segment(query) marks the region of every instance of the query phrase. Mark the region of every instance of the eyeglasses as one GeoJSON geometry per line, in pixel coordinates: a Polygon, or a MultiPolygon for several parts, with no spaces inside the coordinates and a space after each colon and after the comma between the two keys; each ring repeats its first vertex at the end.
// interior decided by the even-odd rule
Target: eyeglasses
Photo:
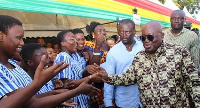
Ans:
{"type": "Polygon", "coordinates": [[[154,36],[152,35],[149,35],[145,36],[140,36],[140,39],[143,41],[147,40],[146,39],[146,37],[149,41],[153,41],[154,40],[154,36]]]}
{"type": "Polygon", "coordinates": [[[76,38],[68,38],[64,40],[76,41],[77,41],[76,38]]]}

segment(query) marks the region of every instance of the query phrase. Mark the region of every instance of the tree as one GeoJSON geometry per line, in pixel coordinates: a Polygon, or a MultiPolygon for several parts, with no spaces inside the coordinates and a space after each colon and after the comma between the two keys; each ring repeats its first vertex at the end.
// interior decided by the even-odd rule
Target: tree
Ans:
{"type": "MultiPolygon", "coordinates": [[[[183,9],[185,6],[189,12],[189,13],[193,14],[197,11],[195,10],[200,10],[200,0],[171,0],[180,8],[178,9],[183,9]]],[[[159,0],[160,2],[164,4],[166,0],[159,0]]]]}

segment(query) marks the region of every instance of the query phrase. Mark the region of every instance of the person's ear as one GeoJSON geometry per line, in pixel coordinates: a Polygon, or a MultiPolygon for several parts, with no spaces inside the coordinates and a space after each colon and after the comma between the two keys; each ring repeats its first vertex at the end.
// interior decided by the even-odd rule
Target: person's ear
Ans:
{"type": "Polygon", "coordinates": [[[91,33],[93,38],[95,38],[94,32],[91,33]]]}
{"type": "Polygon", "coordinates": [[[61,47],[64,46],[66,46],[66,42],[61,42],[61,47]]]}
{"type": "Polygon", "coordinates": [[[161,36],[161,38],[164,39],[164,33],[162,31],[161,36]]]}
{"type": "Polygon", "coordinates": [[[30,60],[27,60],[27,64],[30,68],[31,67],[35,64],[30,60]]]}
{"type": "Polygon", "coordinates": [[[136,30],[134,28],[133,32],[135,36],[136,33],[136,30]]]}
{"type": "Polygon", "coordinates": [[[4,41],[3,40],[3,34],[4,34],[1,30],[0,33],[0,42],[4,41]]]}

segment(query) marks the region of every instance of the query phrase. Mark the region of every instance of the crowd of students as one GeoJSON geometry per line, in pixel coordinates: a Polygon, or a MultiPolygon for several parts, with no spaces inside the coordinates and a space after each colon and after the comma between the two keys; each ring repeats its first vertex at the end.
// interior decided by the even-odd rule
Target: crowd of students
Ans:
{"type": "Polygon", "coordinates": [[[106,39],[106,31],[103,25],[94,21],[86,26],[87,36],[87,41],[86,41],[84,32],[80,29],[66,30],[62,31],[57,34],[57,47],[53,49],[51,43],[45,44],[44,39],[38,39],[38,43],[32,43],[24,44],[23,39],[24,33],[22,23],[17,19],[10,16],[0,15],[0,106],[3,108],[56,108],[63,108],[67,107],[82,108],[125,108],[176,107],[200,107],[200,82],[198,74],[199,58],[199,40],[195,32],[185,29],[183,25],[186,16],[182,10],[176,10],[172,12],[170,19],[171,23],[171,28],[163,32],[160,23],[156,21],[151,21],[146,24],[142,30],[142,34],[139,39],[135,37],[135,23],[129,19],[123,19],[117,28],[119,37],[115,35],[106,39]]]}

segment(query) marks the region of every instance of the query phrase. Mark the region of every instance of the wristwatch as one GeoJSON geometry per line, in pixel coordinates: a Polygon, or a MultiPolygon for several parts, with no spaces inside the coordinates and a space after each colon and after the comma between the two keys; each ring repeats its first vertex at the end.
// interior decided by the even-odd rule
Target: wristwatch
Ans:
{"type": "Polygon", "coordinates": [[[100,53],[97,53],[93,52],[93,55],[100,55],[100,53]]]}

